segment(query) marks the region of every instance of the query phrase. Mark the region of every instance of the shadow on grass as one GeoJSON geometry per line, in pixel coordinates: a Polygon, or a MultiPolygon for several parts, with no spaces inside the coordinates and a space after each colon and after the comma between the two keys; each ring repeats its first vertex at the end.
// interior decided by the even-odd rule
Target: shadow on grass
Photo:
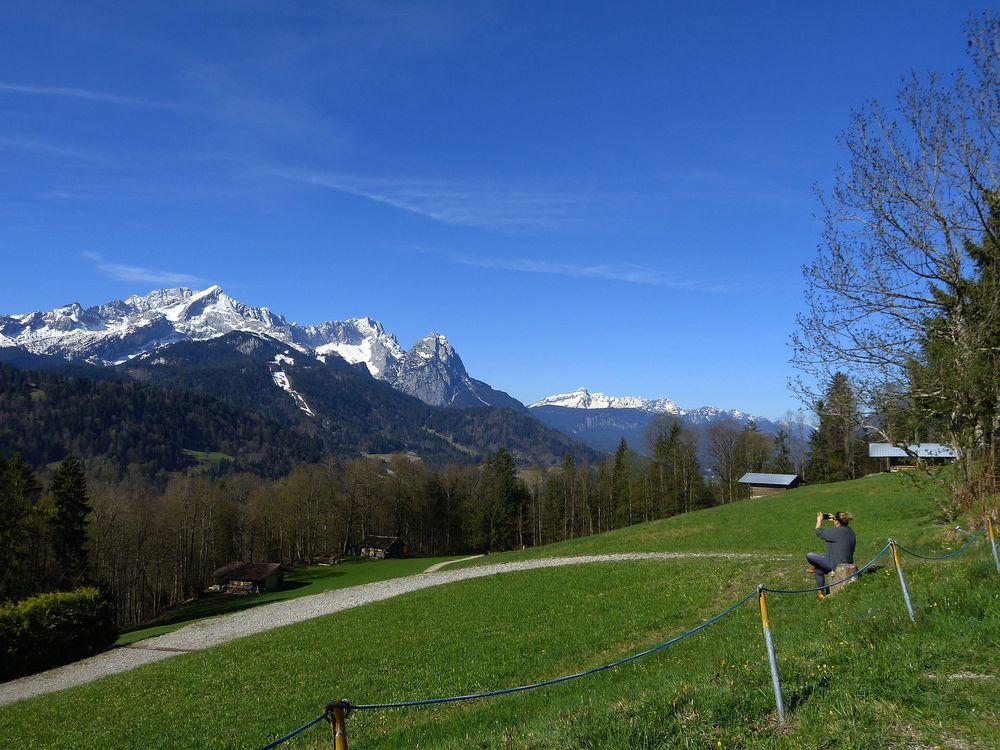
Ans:
{"type": "Polygon", "coordinates": [[[128,633],[153,627],[164,626],[241,611],[272,602],[297,596],[295,592],[314,585],[317,578],[322,577],[327,578],[344,573],[328,573],[324,576],[303,576],[306,580],[297,580],[285,581],[279,590],[257,595],[245,595],[218,593],[207,593],[196,599],[183,603],[148,622],[123,632],[128,633]]]}

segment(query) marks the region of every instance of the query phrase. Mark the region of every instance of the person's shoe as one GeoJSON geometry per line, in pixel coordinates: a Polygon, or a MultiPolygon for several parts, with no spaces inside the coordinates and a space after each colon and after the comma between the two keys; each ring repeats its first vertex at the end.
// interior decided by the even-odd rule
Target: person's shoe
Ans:
{"type": "Polygon", "coordinates": [[[816,600],[817,602],[821,601],[825,598],[825,594],[821,591],[817,591],[816,594],[816,600]]]}
{"type": "Polygon", "coordinates": [[[807,568],[807,572],[813,575],[816,571],[816,567],[810,564],[807,568]]]}

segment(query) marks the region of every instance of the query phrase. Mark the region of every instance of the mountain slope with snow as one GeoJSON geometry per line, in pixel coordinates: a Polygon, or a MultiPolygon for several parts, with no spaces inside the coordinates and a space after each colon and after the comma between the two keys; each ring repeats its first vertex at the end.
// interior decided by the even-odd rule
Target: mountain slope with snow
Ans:
{"type": "Polygon", "coordinates": [[[664,413],[677,414],[681,412],[676,404],[669,398],[663,398],[652,400],[639,397],[625,396],[611,396],[598,392],[589,392],[585,387],[581,387],[575,391],[567,394],[558,394],[547,397],[529,407],[534,408],[544,406],[557,406],[569,408],[594,409],[638,409],[652,413],[664,413]]]}
{"type": "Polygon", "coordinates": [[[353,364],[364,364],[371,376],[435,406],[498,406],[525,411],[525,407],[512,397],[470,377],[457,353],[444,336],[435,333],[417,342],[409,352],[400,347],[397,338],[371,317],[304,325],[293,323],[266,307],[251,307],[229,296],[217,284],[198,292],[186,288],[164,289],[83,309],[77,302],[45,312],[38,311],[17,315],[0,315],[0,346],[12,346],[34,354],[60,357],[69,361],[103,365],[121,364],[179,342],[209,340],[234,332],[262,334],[322,361],[332,355],[353,364]]]}

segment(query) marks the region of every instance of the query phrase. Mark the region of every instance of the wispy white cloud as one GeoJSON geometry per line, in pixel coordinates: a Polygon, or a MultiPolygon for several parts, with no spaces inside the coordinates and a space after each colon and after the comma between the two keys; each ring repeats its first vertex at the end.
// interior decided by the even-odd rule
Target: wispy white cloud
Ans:
{"type": "Polygon", "coordinates": [[[457,254],[446,254],[446,258],[455,263],[463,265],[491,269],[540,274],[551,274],[577,278],[585,278],[661,287],[682,290],[710,292],[726,292],[731,289],[727,284],[716,281],[707,281],[683,278],[636,264],[604,264],[580,265],[522,258],[505,258],[485,257],[457,254]]]}
{"type": "Polygon", "coordinates": [[[90,200],[94,198],[93,194],[62,190],[52,190],[40,195],[43,200],[90,200]]]}
{"type": "Polygon", "coordinates": [[[176,284],[190,284],[195,285],[204,283],[204,279],[197,276],[149,268],[109,262],[100,254],[93,252],[83,252],[82,256],[93,263],[95,268],[100,272],[116,280],[140,282],[171,285],[176,284]]]}
{"type": "Polygon", "coordinates": [[[783,183],[773,176],[761,176],[761,171],[750,174],[733,171],[725,173],[702,169],[668,171],[660,173],[659,178],[664,184],[658,190],[668,200],[686,202],[693,201],[725,205],[749,203],[784,209],[801,204],[812,199],[812,192],[800,185],[783,183]]]}
{"type": "Polygon", "coordinates": [[[104,92],[70,87],[27,85],[0,81],[0,91],[21,94],[74,98],[88,101],[120,105],[162,109],[185,109],[183,105],[173,103],[126,96],[104,92]]]}
{"type": "Polygon", "coordinates": [[[512,188],[471,182],[442,181],[407,178],[373,178],[331,173],[312,173],[283,169],[266,170],[270,175],[360,197],[450,225],[516,230],[535,229],[549,229],[587,223],[600,203],[597,196],[589,194],[512,188]]]}
{"type": "Polygon", "coordinates": [[[112,161],[100,154],[39,140],[15,137],[0,137],[0,147],[11,148],[63,158],[103,164],[108,164],[112,161]]]}

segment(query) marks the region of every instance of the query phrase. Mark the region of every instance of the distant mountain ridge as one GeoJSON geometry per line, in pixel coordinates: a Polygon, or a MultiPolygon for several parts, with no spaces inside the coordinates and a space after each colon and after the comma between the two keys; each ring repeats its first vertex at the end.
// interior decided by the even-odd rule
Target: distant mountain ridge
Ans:
{"type": "Polygon", "coordinates": [[[558,394],[544,398],[529,407],[530,412],[545,424],[598,450],[612,452],[623,437],[632,449],[646,453],[647,431],[651,422],[660,415],[675,417],[683,425],[695,433],[701,446],[700,458],[704,464],[708,455],[704,437],[705,430],[714,423],[724,422],[743,428],[753,424],[761,433],[776,434],[781,426],[763,417],[756,417],[745,412],[709,406],[688,410],[682,408],[669,398],[649,399],[630,396],[611,396],[598,392],[589,392],[584,386],[571,393],[558,394]]]}
{"type": "Polygon", "coordinates": [[[691,410],[682,409],[671,399],[665,397],[654,399],[631,396],[610,396],[600,392],[590,392],[586,387],[582,386],[574,392],[549,396],[533,404],[528,408],[553,407],[594,410],[605,409],[634,409],[652,414],[671,414],[687,418],[691,422],[700,424],[725,419],[746,423],[753,421],[769,422],[764,417],[757,417],[738,410],[725,410],[718,407],[706,406],[691,410]]]}
{"type": "Polygon", "coordinates": [[[217,338],[236,331],[266,335],[322,362],[332,354],[352,364],[364,364],[372,376],[433,406],[498,406],[526,412],[524,405],[507,394],[469,376],[457,352],[442,334],[435,332],[415,343],[408,352],[378,321],[368,317],[306,325],[292,323],[266,307],[255,308],[230,297],[216,284],[198,292],[185,288],[163,289],[86,308],[75,302],[46,312],[39,311],[16,315],[0,315],[0,347],[15,347],[35,354],[55,356],[71,361],[107,366],[118,365],[146,356],[164,347],[184,341],[202,341],[217,338]]]}
{"type": "Polygon", "coordinates": [[[595,409],[616,408],[614,409],[629,408],[638,409],[652,413],[666,413],[677,414],[682,412],[670,398],[650,399],[628,396],[609,396],[600,392],[589,392],[586,387],[581,387],[574,392],[549,396],[534,404],[528,408],[534,408],[544,406],[556,406],[568,408],[595,409]]]}

